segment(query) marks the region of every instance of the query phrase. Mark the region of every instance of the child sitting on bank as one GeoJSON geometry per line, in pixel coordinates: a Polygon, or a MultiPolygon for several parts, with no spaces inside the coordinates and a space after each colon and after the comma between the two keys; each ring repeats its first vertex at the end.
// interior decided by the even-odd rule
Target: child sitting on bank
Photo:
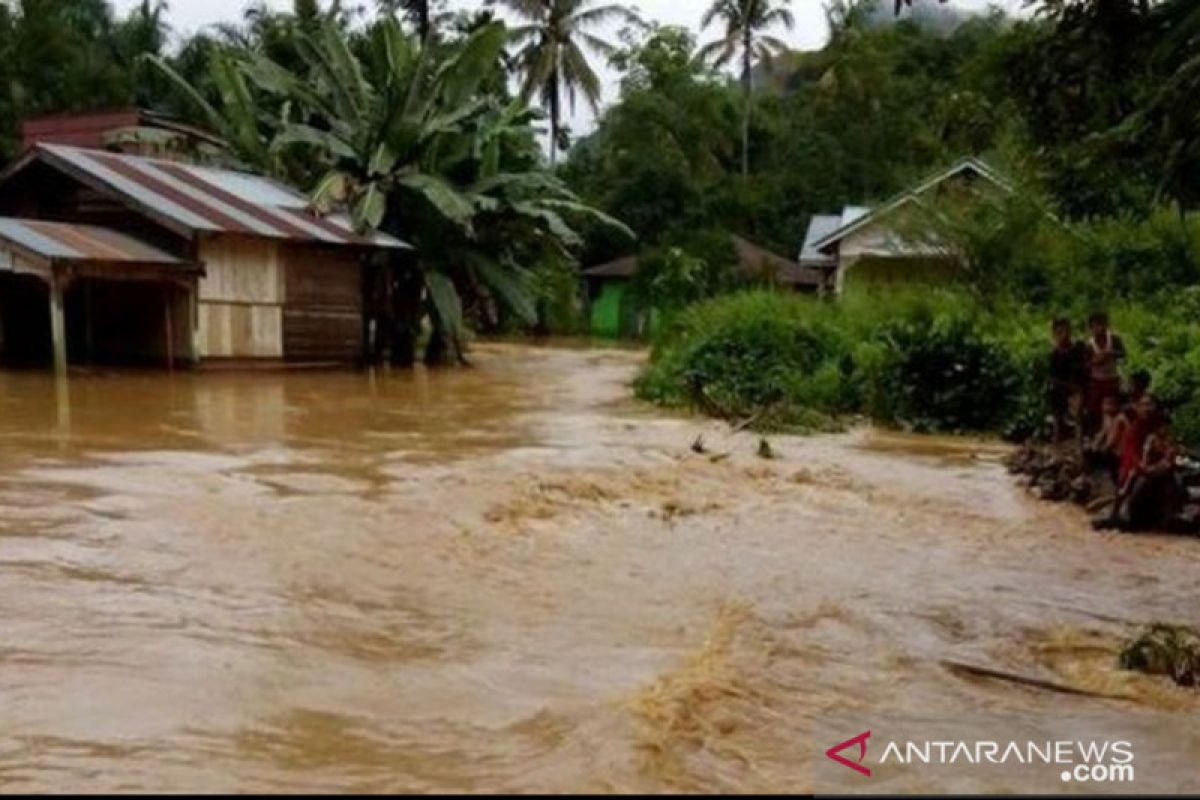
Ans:
{"type": "Polygon", "coordinates": [[[1139,402],[1135,421],[1126,429],[1121,456],[1121,488],[1114,504],[1111,520],[1101,527],[1114,527],[1129,531],[1163,530],[1168,528],[1182,509],[1185,493],[1177,474],[1177,451],[1171,438],[1168,418],[1151,397],[1146,396],[1139,402]]]}
{"type": "Polygon", "coordinates": [[[1100,429],[1085,446],[1085,456],[1089,465],[1094,468],[1101,468],[1110,474],[1115,485],[1119,488],[1122,449],[1131,421],[1124,412],[1116,397],[1108,397],[1103,402],[1100,429]]]}

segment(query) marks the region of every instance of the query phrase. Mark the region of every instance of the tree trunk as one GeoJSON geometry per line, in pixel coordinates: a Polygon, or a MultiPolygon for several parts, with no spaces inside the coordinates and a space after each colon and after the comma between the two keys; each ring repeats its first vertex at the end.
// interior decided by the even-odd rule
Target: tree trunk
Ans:
{"type": "Polygon", "coordinates": [[[549,79],[550,85],[549,99],[550,103],[549,113],[550,117],[550,165],[552,169],[557,165],[558,145],[561,109],[560,104],[560,83],[558,70],[554,69],[549,79]]]}
{"type": "Polygon", "coordinates": [[[422,42],[428,42],[431,32],[431,21],[429,4],[429,0],[417,0],[417,8],[416,8],[418,28],[422,42]]]}
{"type": "Polygon", "coordinates": [[[752,38],[750,28],[747,26],[743,39],[743,73],[742,77],[745,108],[744,107],[742,138],[742,175],[748,177],[750,172],[750,132],[753,97],[752,50],[752,38]]]}

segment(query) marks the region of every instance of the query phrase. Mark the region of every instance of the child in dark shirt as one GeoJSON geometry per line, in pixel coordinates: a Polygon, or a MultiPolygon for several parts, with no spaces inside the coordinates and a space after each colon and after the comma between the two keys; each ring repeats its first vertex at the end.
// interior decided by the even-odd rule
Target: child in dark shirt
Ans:
{"type": "Polygon", "coordinates": [[[1072,422],[1077,432],[1079,427],[1078,417],[1087,379],[1087,372],[1090,354],[1086,345],[1073,339],[1071,323],[1065,317],[1054,320],[1052,327],[1053,348],[1049,360],[1049,383],[1047,399],[1053,419],[1053,438],[1056,443],[1064,441],[1072,422]]]}

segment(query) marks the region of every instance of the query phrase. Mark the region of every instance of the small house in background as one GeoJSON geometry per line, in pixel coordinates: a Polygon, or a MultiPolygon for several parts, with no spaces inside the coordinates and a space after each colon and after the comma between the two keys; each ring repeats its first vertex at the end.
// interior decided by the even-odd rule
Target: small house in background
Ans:
{"type": "Polygon", "coordinates": [[[139,155],[151,141],[161,146],[177,135],[202,148],[213,144],[196,131],[163,129],[163,139],[149,133],[151,118],[91,115],[26,125],[29,149],[0,176],[0,358],[32,364],[52,360],[61,371],[69,362],[188,364],[204,362],[270,362],[341,363],[359,361],[364,351],[364,261],[372,253],[406,246],[384,234],[359,235],[346,217],[314,214],[305,195],[261,175],[199,164],[181,157],[189,150],[176,140],[167,158],[139,155]]]}
{"type": "Polygon", "coordinates": [[[937,246],[935,235],[921,235],[923,216],[935,210],[937,203],[984,191],[1012,192],[1010,185],[996,170],[977,158],[966,158],[878,207],[848,206],[839,214],[813,215],[800,256],[800,265],[823,272],[827,277],[827,284],[838,294],[851,282],[887,283],[946,280],[952,277],[957,266],[944,248],[937,246]]]}
{"type": "MultiPolygon", "coordinates": [[[[655,309],[642,308],[628,290],[640,267],[640,258],[636,254],[584,270],[591,334],[604,338],[637,337],[646,335],[652,330],[657,313],[655,309]]],[[[737,260],[736,269],[738,276],[748,284],[770,285],[798,293],[819,294],[826,290],[826,274],[771,251],[740,236],[732,236],[731,240],[737,260]]]]}

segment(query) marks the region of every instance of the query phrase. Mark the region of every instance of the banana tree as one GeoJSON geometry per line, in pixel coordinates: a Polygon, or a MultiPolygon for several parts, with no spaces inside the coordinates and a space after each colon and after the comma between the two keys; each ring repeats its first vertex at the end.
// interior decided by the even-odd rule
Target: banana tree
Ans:
{"type": "Polygon", "coordinates": [[[240,70],[273,107],[282,110],[266,148],[271,157],[302,160],[319,172],[311,198],[318,209],[346,208],[359,228],[384,230],[416,247],[387,266],[382,294],[389,298],[392,359],[400,364],[412,363],[421,320],[429,319],[432,332],[425,359],[450,362],[464,358],[464,308],[496,307],[532,324],[534,307],[527,265],[546,253],[568,253],[580,243],[569,221],[588,216],[627,231],[619,222],[585,206],[561,183],[539,168],[532,111],[502,94],[504,80],[496,80],[508,34],[502,22],[483,25],[459,42],[421,41],[405,32],[396,19],[386,16],[373,25],[363,39],[354,42],[341,27],[328,22],[294,33],[303,68],[289,69],[259,52],[237,53],[240,70]]]}

